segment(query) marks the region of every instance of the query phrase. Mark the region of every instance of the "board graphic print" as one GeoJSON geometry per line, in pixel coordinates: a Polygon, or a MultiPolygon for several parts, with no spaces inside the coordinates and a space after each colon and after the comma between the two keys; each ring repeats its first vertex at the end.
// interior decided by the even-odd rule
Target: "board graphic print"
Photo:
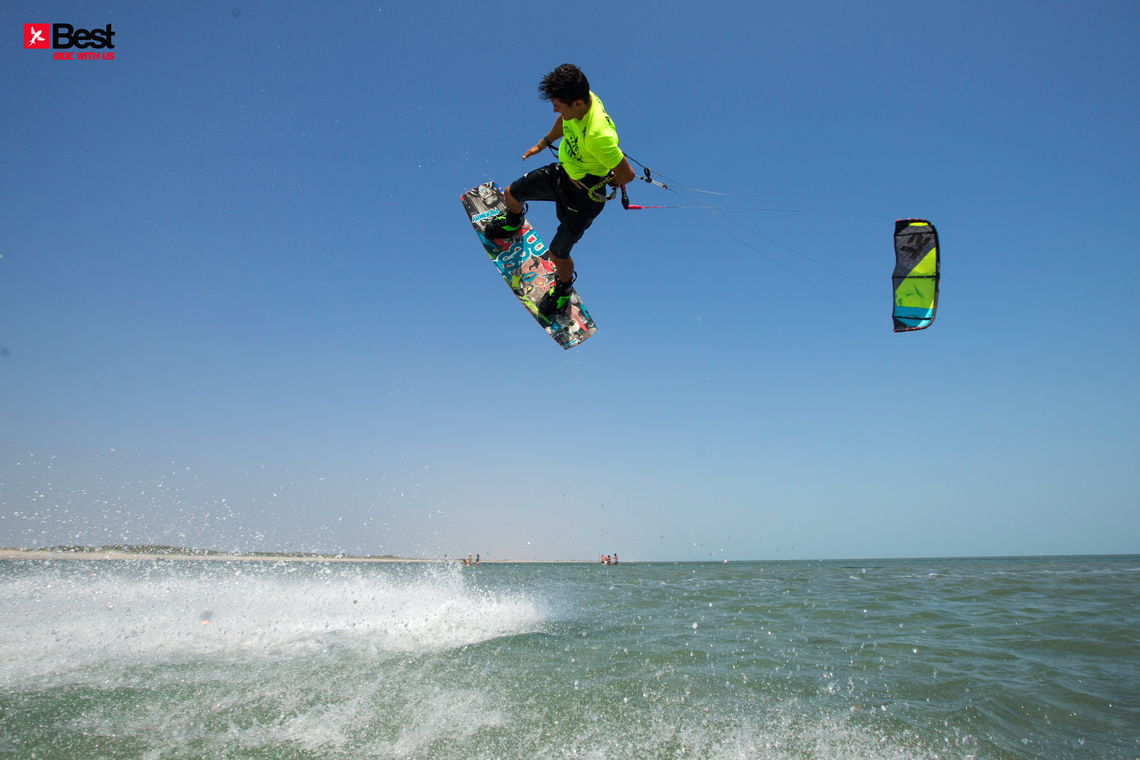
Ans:
{"type": "Polygon", "coordinates": [[[571,289],[570,306],[562,312],[547,316],[540,313],[537,305],[555,282],[555,269],[547,247],[528,222],[524,221],[521,233],[509,239],[488,239],[482,232],[491,219],[506,211],[506,203],[501,191],[490,181],[462,194],[461,200],[470,221],[485,249],[508,286],[537,322],[565,350],[577,345],[591,336],[597,328],[575,291],[571,289]]]}

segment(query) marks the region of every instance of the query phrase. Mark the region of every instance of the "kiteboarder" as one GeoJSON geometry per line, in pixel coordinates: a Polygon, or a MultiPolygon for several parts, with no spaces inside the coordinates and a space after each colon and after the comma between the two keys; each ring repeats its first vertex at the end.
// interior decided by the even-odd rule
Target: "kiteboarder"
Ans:
{"type": "Polygon", "coordinates": [[[599,98],[591,90],[586,76],[574,64],[562,64],[542,78],[539,89],[541,99],[550,102],[558,117],[547,135],[523,154],[523,160],[541,152],[562,137],[558,152],[559,161],[527,173],[505,189],[508,212],[497,217],[484,229],[487,238],[510,238],[522,228],[529,200],[554,201],[559,226],[549,248],[556,269],[556,283],[537,305],[542,314],[549,315],[562,311],[569,305],[570,290],[577,275],[570,251],[604,208],[605,186],[620,187],[635,179],[635,174],[621,150],[615,127],[599,98]]]}

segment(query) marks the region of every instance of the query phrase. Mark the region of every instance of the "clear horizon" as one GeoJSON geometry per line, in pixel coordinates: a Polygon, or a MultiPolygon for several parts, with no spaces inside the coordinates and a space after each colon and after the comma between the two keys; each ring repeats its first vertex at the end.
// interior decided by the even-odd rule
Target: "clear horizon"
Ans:
{"type": "MultiPolygon", "coordinates": [[[[363,561],[374,560],[421,562],[463,561],[467,556],[448,554],[442,557],[383,555],[358,555],[328,552],[258,552],[224,551],[191,547],[131,545],[112,545],[108,546],[67,546],[28,548],[0,547],[0,552],[18,552],[22,554],[49,553],[61,554],[91,552],[115,552],[129,557],[133,555],[150,556],[146,549],[170,549],[203,554],[222,559],[231,558],[236,562],[246,558],[261,559],[286,559],[363,561]]],[[[1069,555],[1003,555],[969,556],[859,557],[774,559],[760,559],[624,560],[613,564],[674,564],[679,563],[702,564],[791,562],[895,562],[957,560],[1008,560],[1083,559],[1140,557],[1140,554],[1073,554],[1069,555]]],[[[480,561],[492,563],[576,563],[599,564],[598,558],[564,558],[530,559],[500,558],[483,555],[480,561]]],[[[170,554],[171,559],[197,559],[193,554],[170,554]]]]}

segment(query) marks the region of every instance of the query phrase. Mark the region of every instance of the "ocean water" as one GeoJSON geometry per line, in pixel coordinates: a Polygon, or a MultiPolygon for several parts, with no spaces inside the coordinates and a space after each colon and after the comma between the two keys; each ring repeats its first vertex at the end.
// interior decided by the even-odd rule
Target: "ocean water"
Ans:
{"type": "Polygon", "coordinates": [[[0,758],[1140,758],[1140,557],[698,564],[547,565],[335,564],[282,562],[0,561],[0,758]]]}

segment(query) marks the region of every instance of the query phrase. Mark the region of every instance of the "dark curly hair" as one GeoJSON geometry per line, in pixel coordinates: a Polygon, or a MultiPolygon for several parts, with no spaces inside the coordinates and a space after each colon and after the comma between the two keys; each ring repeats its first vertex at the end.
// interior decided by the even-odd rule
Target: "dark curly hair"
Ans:
{"type": "Polygon", "coordinates": [[[549,101],[556,99],[568,105],[578,100],[587,101],[591,92],[588,80],[578,67],[572,64],[567,63],[561,65],[543,77],[538,88],[542,100],[549,101]]]}

